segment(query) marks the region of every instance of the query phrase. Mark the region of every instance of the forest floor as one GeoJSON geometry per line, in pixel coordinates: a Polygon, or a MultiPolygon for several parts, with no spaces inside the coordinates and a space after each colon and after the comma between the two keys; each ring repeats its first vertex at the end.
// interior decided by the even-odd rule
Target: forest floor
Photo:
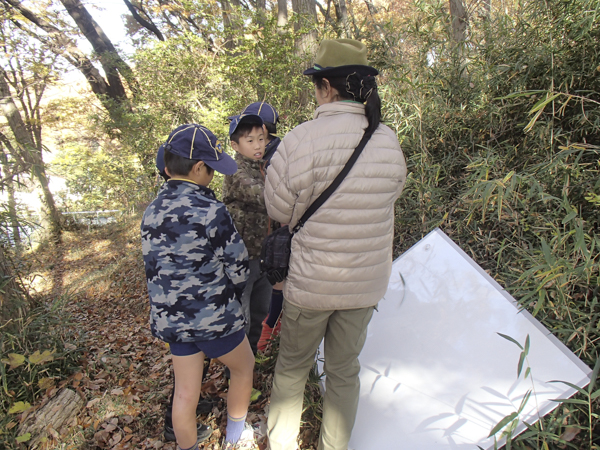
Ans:
{"type": "MultiPolygon", "coordinates": [[[[43,247],[29,255],[31,266],[37,269],[30,277],[35,294],[47,298],[64,297],[65,314],[78,331],[79,341],[75,343],[81,350],[80,367],[59,385],[61,389],[68,388],[76,390],[85,400],[85,406],[77,417],[75,426],[54,434],[53,444],[45,448],[110,449],[176,449],[175,443],[164,441],[163,434],[165,408],[172,389],[171,355],[166,345],[151,335],[148,323],[149,308],[139,233],[139,217],[132,217],[125,221],[90,230],[84,229],[65,233],[63,243],[57,247],[43,247]]],[[[199,420],[211,426],[215,432],[199,448],[217,450],[225,432],[227,380],[224,375],[224,366],[212,359],[202,387],[202,397],[219,398],[210,413],[199,416],[199,420]]],[[[258,432],[260,450],[265,448],[266,416],[276,354],[276,350],[268,349],[265,355],[257,356],[254,387],[263,394],[250,405],[248,418],[258,432]]],[[[302,449],[315,449],[319,420],[309,418],[303,425],[300,437],[302,449]]],[[[47,390],[41,402],[58,393],[59,388],[47,390]]],[[[318,404],[318,387],[307,387],[318,404]]],[[[304,415],[310,417],[311,410],[304,415]]]]}

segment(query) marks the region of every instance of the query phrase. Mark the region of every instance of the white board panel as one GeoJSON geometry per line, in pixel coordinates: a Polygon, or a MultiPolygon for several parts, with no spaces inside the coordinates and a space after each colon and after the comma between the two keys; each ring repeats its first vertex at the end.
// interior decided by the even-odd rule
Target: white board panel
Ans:
{"type": "Polygon", "coordinates": [[[526,311],[519,311],[516,301],[440,230],[436,229],[394,262],[388,290],[369,326],[367,340],[361,356],[361,390],[357,418],[348,450],[392,449],[397,450],[425,450],[493,448],[493,438],[487,437],[493,427],[505,416],[517,410],[528,390],[535,389],[519,418],[531,424],[559,405],[551,399],[570,397],[575,391],[562,383],[548,383],[552,380],[567,381],[581,387],[587,386],[591,370],[526,311]],[[528,334],[531,342],[528,360],[525,365],[531,368],[531,378],[517,377],[517,367],[521,350],[513,343],[501,337],[497,333],[508,335],[524,345],[528,334]]]}

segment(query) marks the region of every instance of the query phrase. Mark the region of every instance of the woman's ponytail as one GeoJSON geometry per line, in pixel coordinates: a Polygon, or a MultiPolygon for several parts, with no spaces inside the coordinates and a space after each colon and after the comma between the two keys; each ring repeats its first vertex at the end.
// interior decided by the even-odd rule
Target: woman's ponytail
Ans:
{"type": "MultiPolygon", "coordinates": [[[[375,132],[381,121],[381,101],[378,92],[376,81],[374,75],[362,75],[356,72],[354,72],[344,77],[335,77],[327,78],[331,87],[335,88],[342,98],[358,101],[365,104],[365,115],[368,121],[368,125],[364,132],[370,136],[375,132]]],[[[313,75],[313,81],[320,90],[322,87],[322,79],[325,77],[313,75]]]]}
{"type": "Polygon", "coordinates": [[[370,136],[375,132],[381,121],[381,102],[378,91],[376,86],[371,93],[367,97],[365,105],[365,115],[368,120],[368,125],[365,132],[370,136]]]}
{"type": "Polygon", "coordinates": [[[373,75],[364,75],[354,72],[346,77],[345,88],[346,92],[352,95],[355,100],[365,103],[365,116],[367,117],[368,123],[365,133],[371,136],[377,128],[381,119],[381,103],[378,91],[376,80],[373,75]]]}

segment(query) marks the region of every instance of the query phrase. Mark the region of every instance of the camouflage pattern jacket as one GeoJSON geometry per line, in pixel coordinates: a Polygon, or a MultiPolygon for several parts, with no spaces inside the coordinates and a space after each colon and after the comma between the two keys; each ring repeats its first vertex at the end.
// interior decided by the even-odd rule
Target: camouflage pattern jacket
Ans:
{"type": "Polygon", "coordinates": [[[223,185],[223,201],[229,210],[237,229],[246,245],[250,259],[259,259],[261,250],[262,242],[269,232],[269,221],[264,200],[264,177],[261,170],[264,161],[252,160],[236,153],[235,160],[238,165],[238,170],[233,176],[226,176],[223,185]]]}
{"type": "Polygon", "coordinates": [[[150,323],[153,335],[166,342],[189,342],[215,339],[226,336],[243,329],[245,324],[239,300],[249,274],[247,253],[244,243],[235,228],[226,207],[216,199],[213,190],[185,181],[171,179],[164,184],[157,197],[148,207],[143,216],[141,227],[142,247],[151,308],[150,323]]]}

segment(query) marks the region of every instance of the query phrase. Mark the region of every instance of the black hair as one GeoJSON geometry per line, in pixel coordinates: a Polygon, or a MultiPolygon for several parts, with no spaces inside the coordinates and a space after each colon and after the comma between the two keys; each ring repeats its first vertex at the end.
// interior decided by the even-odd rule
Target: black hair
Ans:
{"type": "MultiPolygon", "coordinates": [[[[163,171],[158,171],[158,174],[162,177],[164,181],[168,181],[170,178],[170,176],[166,174],[166,173],[163,168],[163,171]]],[[[163,155],[163,160],[164,158],[164,153],[163,155]]]]}
{"type": "Polygon", "coordinates": [[[269,134],[269,135],[273,135],[277,133],[277,127],[276,123],[268,122],[264,122],[264,124],[269,134]]]}
{"type": "Polygon", "coordinates": [[[358,101],[365,104],[365,115],[368,121],[368,125],[364,132],[371,136],[375,131],[381,121],[381,101],[377,89],[377,85],[373,76],[364,76],[354,73],[344,77],[330,77],[319,75],[312,75],[312,80],[318,89],[322,89],[323,85],[323,78],[327,79],[331,87],[335,88],[342,99],[358,101]]]}
{"type": "Polygon", "coordinates": [[[262,126],[256,123],[243,123],[238,126],[234,132],[230,137],[231,141],[235,142],[239,144],[239,138],[246,136],[255,128],[262,129],[262,126]]]}
{"type": "MultiPolygon", "coordinates": [[[[165,169],[168,169],[172,177],[179,176],[187,176],[192,170],[195,164],[196,164],[202,160],[195,160],[183,157],[179,155],[172,153],[165,148],[164,155],[165,169]]],[[[214,170],[205,163],[204,165],[209,175],[213,173],[214,170]]]]}

